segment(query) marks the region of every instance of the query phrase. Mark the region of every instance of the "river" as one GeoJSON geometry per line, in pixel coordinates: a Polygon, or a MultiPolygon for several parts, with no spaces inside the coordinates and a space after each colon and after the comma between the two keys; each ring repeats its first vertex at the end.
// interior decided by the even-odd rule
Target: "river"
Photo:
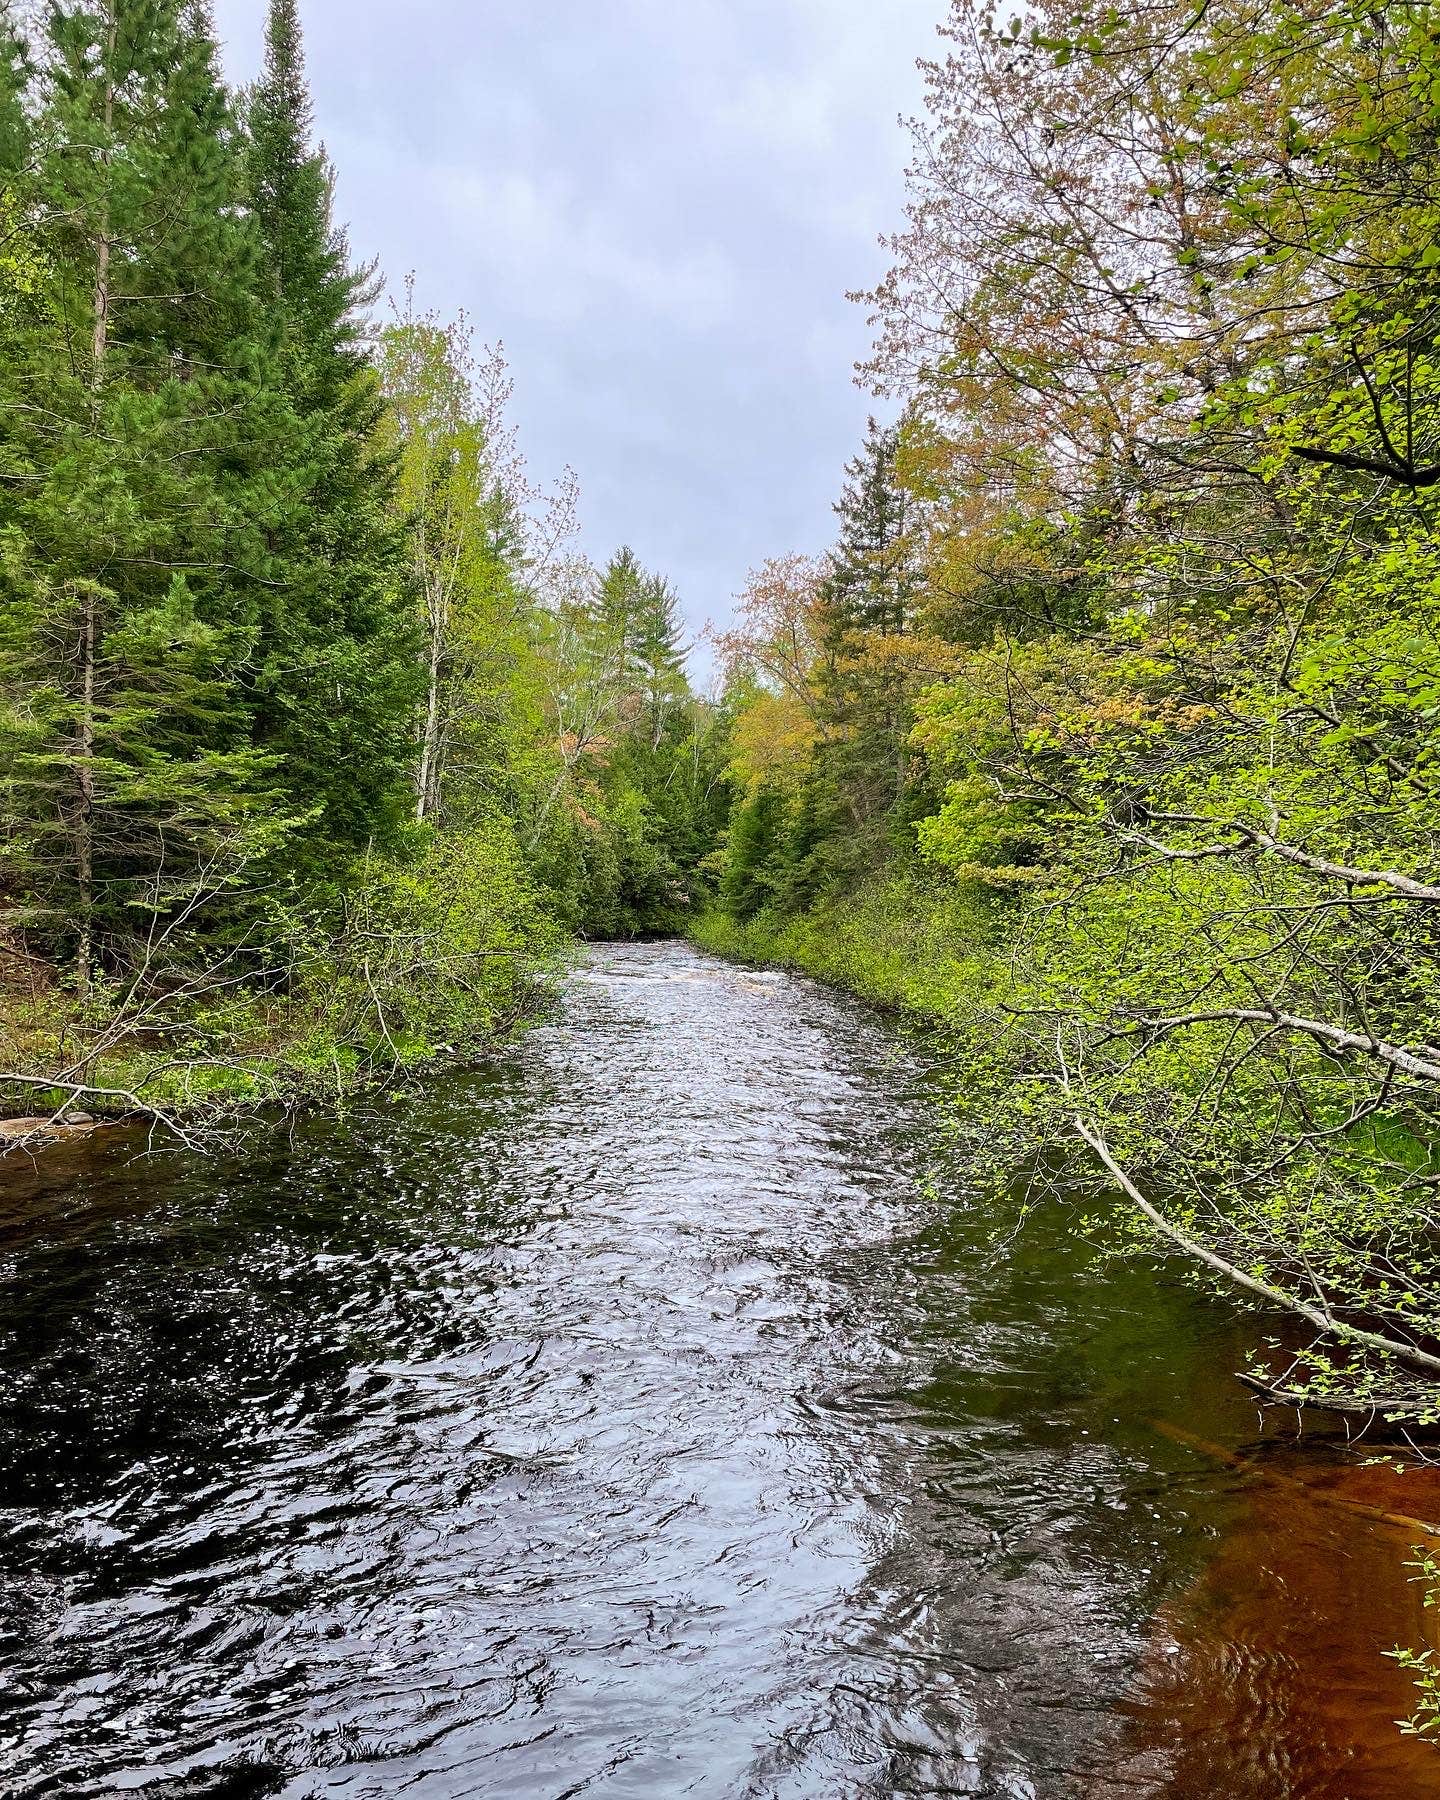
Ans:
{"type": "Polygon", "coordinates": [[[9,1179],[0,1206],[0,1787],[13,1798],[142,1794],[168,1800],[744,1796],[1176,1796],[1178,1800],[1411,1800],[1440,1793],[1440,1754],[1399,1736],[1409,1683],[1381,1652],[1423,1639],[1419,1603],[1402,1567],[1416,1533],[1380,1513],[1440,1514],[1433,1472],[1363,1469],[1328,1440],[1263,1428],[1231,1375],[1255,1326],[1161,1270],[1091,1257],[1068,1217],[1036,1216],[1013,1234],[948,1144],[926,1055],[866,1009],[800,979],[741,971],[668,943],[587,952],[556,1022],[423,1096],[254,1132],[224,1156],[203,1158],[124,1136],[60,1147],[9,1179]]]}

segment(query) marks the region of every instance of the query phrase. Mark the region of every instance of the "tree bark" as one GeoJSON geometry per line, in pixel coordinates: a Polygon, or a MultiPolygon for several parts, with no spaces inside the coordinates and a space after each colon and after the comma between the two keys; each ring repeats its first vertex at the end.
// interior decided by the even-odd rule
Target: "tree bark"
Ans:
{"type": "MultiPolygon", "coordinates": [[[[76,740],[79,808],[76,826],[76,863],[79,892],[80,932],[77,953],[77,983],[82,997],[88,995],[93,979],[95,949],[94,936],[95,689],[99,638],[98,592],[89,581],[83,586],[80,628],[81,691],[76,740]]],[[[114,123],[115,79],[114,68],[118,34],[118,15],[113,2],[109,10],[105,47],[103,106],[104,137],[99,160],[105,178],[95,239],[96,273],[93,301],[92,364],[92,421],[98,434],[107,357],[111,298],[111,217],[108,178],[112,160],[111,137],[114,123]]]]}
{"type": "Polygon", "coordinates": [[[427,662],[427,690],[426,711],[417,781],[417,820],[423,822],[433,807],[438,781],[439,742],[440,670],[442,651],[442,631],[432,608],[430,627],[430,644],[427,662]]]}
{"type": "Polygon", "coordinates": [[[88,995],[93,977],[94,955],[94,826],[95,674],[97,639],[97,599],[95,589],[87,583],[83,590],[81,626],[81,701],[76,740],[76,769],[80,800],[76,824],[76,861],[79,892],[80,933],[77,954],[77,982],[82,998],[88,995]]]}

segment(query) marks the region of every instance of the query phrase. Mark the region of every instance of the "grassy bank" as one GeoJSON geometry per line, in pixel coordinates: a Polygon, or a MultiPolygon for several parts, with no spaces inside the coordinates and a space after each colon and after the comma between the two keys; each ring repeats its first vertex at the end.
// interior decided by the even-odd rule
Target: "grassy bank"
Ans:
{"type": "Polygon", "coordinates": [[[173,924],[157,931],[134,971],[78,989],[70,973],[16,947],[0,945],[0,1117],[59,1117],[76,1109],[103,1119],[147,1114],[184,1133],[203,1123],[275,1104],[338,1103],[369,1087],[404,1088],[444,1061],[473,1055],[546,1008],[570,940],[550,900],[530,879],[510,833],[496,828],[441,840],[417,863],[367,865],[325,909],[273,902],[217,953],[214,930],[189,937],[173,924]]]}
{"type": "Polygon", "coordinates": [[[1300,1068],[1311,1095],[1310,1122],[1296,1140],[1257,1081],[1274,1028],[1241,1042],[1228,1016],[1197,1026],[1182,1046],[1141,1031],[1124,983],[1134,967],[1163,981],[1168,961],[1182,972],[1187,947],[1159,908],[1106,888],[1091,907],[999,903],[973,884],[942,889],[900,872],[882,877],[800,914],[765,908],[743,922],[716,909],[699,920],[691,936],[702,947],[742,961],[796,969],[931,1025],[943,1044],[950,1120],[969,1148],[971,1173],[1017,1207],[1083,1202],[1086,1222],[1118,1251],[1166,1256],[1196,1279],[1276,1322],[1276,1337],[1254,1355],[1245,1378],[1265,1397],[1362,1421],[1374,1433],[1396,1423],[1432,1429],[1440,1419],[1440,1321],[1433,1290],[1433,1220],[1422,1180],[1431,1165],[1405,1119],[1352,1118],[1328,1091],[1351,1067],[1300,1068]],[[1232,1085],[1217,1093],[1216,1066],[1232,1085]],[[1188,1160],[1178,1172],[1172,1142],[1188,1160]]]}
{"type": "Polygon", "coordinates": [[[696,946],[742,962],[794,969],[843,988],[874,1003],[935,1022],[955,1022],[972,1013],[976,1003],[993,989],[996,973],[992,922],[982,903],[947,884],[948,892],[912,877],[892,875],[837,896],[804,913],[784,915],[767,909],[742,924],[715,907],[696,919],[689,934],[696,946]]]}

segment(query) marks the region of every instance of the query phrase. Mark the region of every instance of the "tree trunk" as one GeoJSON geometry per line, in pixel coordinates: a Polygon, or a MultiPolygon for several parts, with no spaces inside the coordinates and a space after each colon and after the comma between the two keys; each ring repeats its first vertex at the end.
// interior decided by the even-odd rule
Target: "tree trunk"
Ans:
{"type": "Polygon", "coordinates": [[[103,96],[104,139],[99,160],[107,180],[102,195],[96,238],[96,277],[93,308],[92,363],[92,391],[94,407],[97,414],[103,386],[105,364],[108,348],[108,326],[111,300],[110,275],[112,248],[108,177],[112,162],[111,134],[113,130],[115,93],[114,69],[118,32],[118,17],[113,3],[109,10],[103,96]]]}
{"type": "MultiPolygon", "coordinates": [[[[83,587],[80,629],[81,681],[80,712],[76,733],[77,779],[80,801],[76,827],[76,864],[79,893],[80,929],[77,953],[77,984],[82,997],[89,994],[94,972],[94,781],[96,667],[99,645],[98,592],[88,581],[83,587]]],[[[114,67],[118,33],[118,14],[111,4],[106,35],[103,102],[104,137],[99,160],[108,180],[102,196],[95,241],[96,273],[93,301],[92,367],[92,420],[98,433],[107,356],[111,292],[111,218],[108,185],[115,100],[114,67]]]]}
{"type": "Polygon", "coordinates": [[[81,669],[81,704],[76,736],[76,764],[80,803],[76,822],[75,841],[80,933],[77,954],[77,982],[82,998],[88,995],[93,976],[94,954],[94,824],[95,677],[98,628],[96,590],[88,584],[83,589],[80,635],[81,669]]]}
{"type": "Polygon", "coordinates": [[[438,793],[440,666],[441,662],[441,634],[438,624],[432,617],[430,646],[427,669],[427,692],[426,713],[417,780],[417,820],[423,822],[432,809],[438,793]]]}

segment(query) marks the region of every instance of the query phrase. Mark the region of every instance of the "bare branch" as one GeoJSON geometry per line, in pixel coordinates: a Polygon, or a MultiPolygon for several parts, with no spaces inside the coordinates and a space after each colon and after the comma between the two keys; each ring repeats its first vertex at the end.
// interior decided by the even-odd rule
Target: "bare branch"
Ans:
{"type": "Polygon", "coordinates": [[[1440,1377],[1440,1358],[1407,1343],[1336,1319],[1326,1306],[1309,1303],[1248,1274],[1215,1253],[1194,1236],[1168,1219],[1150,1202],[1116,1160],[1104,1139],[1078,1114],[1073,1121],[1079,1135],[1095,1153],[1118,1186],[1160,1233],[1187,1255],[1255,1297],[1301,1317],[1318,1330],[1365,1349],[1382,1354],[1433,1377],[1440,1377]]]}

